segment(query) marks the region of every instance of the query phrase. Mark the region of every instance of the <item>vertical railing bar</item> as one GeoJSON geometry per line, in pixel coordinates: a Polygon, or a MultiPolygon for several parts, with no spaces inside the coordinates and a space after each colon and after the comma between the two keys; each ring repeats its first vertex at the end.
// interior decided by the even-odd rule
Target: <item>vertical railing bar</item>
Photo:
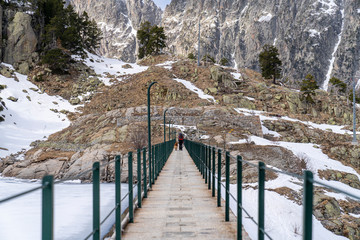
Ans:
{"type": "Polygon", "coordinates": [[[53,222],[54,216],[54,183],[52,174],[47,176],[45,176],[42,180],[42,188],[43,186],[42,193],[42,240],[52,240],[54,237],[54,220],[53,222]]]}
{"type": "Polygon", "coordinates": [[[265,196],[265,192],[264,194],[265,188],[265,165],[263,162],[259,162],[258,168],[259,177],[258,175],[259,180],[258,187],[258,240],[264,240],[264,230],[265,232],[264,220],[265,208],[264,210],[265,196]]]}
{"type": "Polygon", "coordinates": [[[241,156],[237,156],[237,240],[242,240],[242,210],[240,206],[242,206],[242,158],[241,156]]]}
{"type": "Polygon", "coordinates": [[[304,185],[303,190],[304,188],[303,205],[303,240],[311,240],[312,238],[312,222],[313,202],[313,173],[310,171],[305,171],[304,174],[304,185]]]}
{"type": "Polygon", "coordinates": [[[208,189],[211,189],[211,148],[209,145],[207,148],[208,156],[207,160],[208,162],[208,189]]]}
{"type": "Polygon", "coordinates": [[[220,207],[221,207],[221,149],[218,149],[218,174],[217,195],[217,206],[220,207]]]}
{"type": "Polygon", "coordinates": [[[93,165],[93,232],[94,232],[93,236],[93,240],[100,240],[100,163],[96,161],[93,165]]]}
{"type": "Polygon", "coordinates": [[[129,193],[128,197],[129,207],[129,222],[132,223],[133,223],[133,186],[133,165],[132,167],[133,161],[132,162],[133,157],[133,153],[131,152],[129,152],[128,155],[128,183],[129,193]]]}
{"type": "Polygon", "coordinates": [[[212,197],[215,197],[215,149],[216,148],[212,147],[212,197]]]}
{"type": "Polygon", "coordinates": [[[115,193],[116,207],[117,205],[116,212],[116,217],[115,230],[116,240],[121,240],[121,160],[119,155],[115,157],[115,188],[116,188],[115,193]]]}
{"type": "Polygon", "coordinates": [[[138,194],[137,192],[138,198],[138,207],[141,208],[142,194],[142,190],[141,181],[142,177],[141,170],[141,151],[139,148],[137,151],[137,182],[138,194]]]}
{"type": "Polygon", "coordinates": [[[229,195],[230,187],[230,155],[228,151],[226,151],[226,181],[225,198],[225,221],[229,221],[229,203],[230,199],[229,195]]]}
{"type": "Polygon", "coordinates": [[[144,178],[143,182],[144,188],[144,198],[147,198],[147,176],[146,161],[146,148],[144,148],[143,151],[143,170],[144,178]]]}

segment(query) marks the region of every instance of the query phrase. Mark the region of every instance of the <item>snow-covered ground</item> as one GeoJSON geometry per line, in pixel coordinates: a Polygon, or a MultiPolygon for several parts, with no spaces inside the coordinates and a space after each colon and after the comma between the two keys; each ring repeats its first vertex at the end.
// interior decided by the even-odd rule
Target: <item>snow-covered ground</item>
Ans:
{"type": "Polygon", "coordinates": [[[210,95],[206,94],[200,89],[198,88],[193,84],[189,81],[181,79],[175,78],[174,80],[178,82],[183,84],[186,88],[195,93],[199,96],[199,98],[208,100],[209,102],[213,102],[215,103],[216,101],[214,97],[210,95]]]}
{"type": "MultiPolygon", "coordinates": [[[[314,180],[335,188],[351,193],[360,199],[360,191],[338,181],[329,181],[319,178],[318,171],[327,169],[341,171],[353,174],[360,178],[360,175],[352,168],[344,165],[340,162],[330,158],[317,146],[313,144],[303,143],[295,143],[276,141],[272,141],[256,136],[248,136],[248,140],[242,139],[236,142],[230,142],[230,144],[241,144],[252,141],[257,145],[266,145],[281,146],[291,151],[296,155],[306,158],[307,167],[314,173],[314,180]]],[[[302,220],[303,208],[292,201],[272,191],[265,190],[265,228],[267,233],[274,239],[294,240],[298,239],[302,239],[302,220]]],[[[261,121],[266,120],[277,120],[298,121],[312,128],[316,128],[341,134],[349,134],[352,132],[341,129],[344,127],[325,124],[317,124],[287,117],[268,117],[265,112],[239,108],[234,109],[239,113],[247,115],[255,115],[259,116],[261,121]]],[[[302,188],[302,181],[296,178],[281,174],[278,174],[278,178],[265,182],[265,189],[285,187],[298,191],[302,188]]],[[[251,188],[243,189],[243,206],[257,222],[257,207],[258,191],[251,188]]],[[[334,240],[347,238],[336,235],[323,227],[320,222],[313,216],[313,239],[330,239],[334,240]]],[[[257,226],[243,213],[243,224],[245,229],[252,239],[257,239],[257,226]]],[[[326,195],[333,197],[339,200],[345,200],[346,196],[342,193],[325,191],[326,195]]],[[[264,134],[268,133],[278,137],[279,133],[273,131],[269,131],[266,127],[262,126],[264,134]]],[[[230,209],[236,214],[236,203],[231,199],[230,209]]],[[[231,192],[234,197],[237,192],[236,185],[231,185],[231,192]]],[[[246,185],[256,186],[257,183],[246,185]]],[[[225,194],[224,188],[222,191],[225,194]]]]}
{"type": "MultiPolygon", "coordinates": [[[[88,56],[84,61],[86,65],[93,68],[96,74],[100,75],[99,79],[106,85],[111,85],[110,79],[114,78],[109,76],[116,76],[119,80],[123,76],[130,74],[134,74],[146,71],[148,67],[132,63],[127,63],[117,59],[107,58],[95,55],[87,52],[88,56]]],[[[79,60],[79,57],[73,56],[74,58],[79,60]]]]}
{"type": "MultiPolygon", "coordinates": [[[[54,190],[54,239],[64,240],[83,239],[92,232],[92,184],[67,183],[63,183],[55,185],[54,190]]],[[[0,204],[0,240],[6,240],[19,239],[36,240],[41,239],[41,189],[37,191],[2,204],[0,204]]],[[[41,185],[40,181],[32,182],[23,180],[0,177],[0,199],[37,187],[41,185]]],[[[115,205],[115,185],[105,183],[100,185],[101,196],[100,200],[101,206],[101,221],[108,215],[115,205]]],[[[107,234],[115,222],[114,213],[101,227],[101,237],[107,234]]],[[[127,184],[122,184],[122,196],[125,196],[128,190],[127,184]]],[[[128,197],[122,203],[122,212],[128,207],[128,197]]],[[[138,192],[135,189],[134,193],[138,192]]]]}
{"type": "Polygon", "coordinates": [[[3,90],[1,90],[0,95],[5,103],[7,108],[1,114],[5,115],[5,121],[0,123],[0,147],[8,149],[8,151],[0,150],[0,157],[4,157],[12,153],[15,153],[24,149],[29,149],[29,144],[36,140],[44,140],[51,134],[69,126],[70,122],[67,118],[65,114],[60,113],[60,110],[75,111],[75,107],[66,100],[56,96],[50,96],[40,91],[34,84],[27,80],[27,76],[15,72],[18,82],[13,78],[6,78],[0,74],[0,84],[8,86],[3,90]],[[10,96],[18,99],[15,103],[9,99],[10,96]]]}

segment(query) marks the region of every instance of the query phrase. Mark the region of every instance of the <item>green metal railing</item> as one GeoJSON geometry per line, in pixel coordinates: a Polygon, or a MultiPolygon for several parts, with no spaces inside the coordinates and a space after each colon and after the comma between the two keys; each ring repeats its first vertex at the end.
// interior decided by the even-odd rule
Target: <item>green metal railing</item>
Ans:
{"type": "Polygon", "coordinates": [[[42,180],[42,185],[9,197],[0,200],[0,204],[10,201],[38,190],[42,189],[42,240],[50,240],[54,239],[54,185],[67,181],[79,179],[86,174],[92,173],[93,197],[93,230],[85,239],[91,238],[98,240],[100,239],[100,226],[115,212],[115,228],[116,240],[121,240],[121,204],[127,197],[129,202],[129,223],[133,222],[134,218],[134,206],[141,208],[142,195],[145,199],[147,197],[148,187],[150,182],[155,183],[155,179],[160,173],[173,149],[175,139],[153,146],[152,159],[146,159],[146,148],[137,151],[137,183],[133,185],[133,153],[131,152],[123,156],[117,155],[114,160],[102,164],[95,162],[91,168],[73,177],[56,181],[54,182],[53,176],[45,176],[42,180]],[[115,163],[115,206],[100,223],[100,183],[101,173],[100,169],[114,163],[115,163]],[[128,192],[125,196],[121,198],[121,159],[128,159],[128,165],[129,179],[128,183],[129,187],[128,192]],[[138,188],[137,197],[137,205],[133,204],[134,196],[134,186],[138,188]],[[149,167],[152,163],[152,168],[149,167]],[[142,172],[140,167],[143,167],[142,172]]]}
{"type": "Polygon", "coordinates": [[[265,235],[268,239],[272,239],[270,235],[265,231],[265,181],[266,171],[271,171],[276,173],[283,174],[303,180],[303,240],[312,240],[313,191],[314,184],[317,184],[344,194],[360,202],[360,197],[353,194],[334,187],[330,186],[319,181],[314,180],[312,172],[305,170],[303,176],[267,167],[262,161],[256,164],[243,160],[241,156],[234,157],[226,150],[223,155],[221,149],[200,143],[188,140],[185,140],[184,144],[190,155],[209,187],[211,186],[210,181],[210,175],[212,175],[212,197],[215,197],[215,179],[217,179],[217,206],[221,208],[221,187],[224,187],[225,191],[225,221],[229,221],[230,197],[237,203],[237,239],[242,240],[242,210],[246,214],[248,218],[258,226],[258,240],[264,240],[265,235]],[[242,205],[242,170],[244,164],[249,165],[258,169],[258,220],[257,223],[254,219],[242,205]],[[233,196],[230,191],[230,159],[232,159],[236,162],[237,168],[237,197],[233,196]],[[221,181],[222,176],[221,172],[223,156],[224,155],[225,165],[225,186],[221,181]],[[217,174],[215,177],[215,173],[216,149],[217,151],[217,174]]]}

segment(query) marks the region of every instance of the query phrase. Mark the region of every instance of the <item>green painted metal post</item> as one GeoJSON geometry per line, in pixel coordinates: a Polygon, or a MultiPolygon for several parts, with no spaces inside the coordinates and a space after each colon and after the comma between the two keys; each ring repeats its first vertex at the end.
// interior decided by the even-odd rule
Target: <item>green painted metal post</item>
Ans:
{"type": "Polygon", "coordinates": [[[54,206],[53,208],[54,200],[54,187],[53,176],[51,175],[47,175],[49,176],[45,176],[42,180],[42,188],[43,186],[42,193],[42,240],[52,240],[54,236],[54,225],[53,220],[54,206]]]}
{"type": "Polygon", "coordinates": [[[128,154],[128,182],[129,196],[128,194],[129,202],[129,222],[132,223],[133,223],[133,198],[133,165],[133,154],[134,153],[130,152],[128,154]]]}
{"type": "Polygon", "coordinates": [[[207,161],[208,157],[208,153],[207,149],[209,148],[205,145],[204,146],[204,159],[203,157],[204,165],[204,172],[205,184],[207,184],[208,179],[207,175],[208,171],[207,161]]]}
{"type": "Polygon", "coordinates": [[[304,171],[304,185],[303,210],[303,240],[311,240],[312,238],[312,222],[313,202],[313,176],[312,172],[308,171],[304,171]]]}
{"type": "Polygon", "coordinates": [[[157,180],[158,165],[159,155],[158,149],[158,145],[155,145],[154,148],[154,179],[157,180]]]}
{"type": "Polygon", "coordinates": [[[218,149],[218,173],[217,177],[218,175],[217,194],[217,206],[220,207],[221,207],[221,149],[218,149]]]}
{"type": "Polygon", "coordinates": [[[225,221],[229,221],[229,211],[230,205],[229,203],[230,199],[229,195],[230,187],[230,154],[227,150],[226,152],[226,166],[225,164],[226,172],[226,178],[225,201],[225,221]]]}
{"type": "Polygon", "coordinates": [[[155,184],[155,148],[156,147],[152,146],[152,165],[151,174],[152,184],[155,184]]]}
{"type": "Polygon", "coordinates": [[[93,240],[100,240],[100,163],[96,161],[93,165],[93,232],[94,230],[93,236],[93,240]]]}
{"type": "Polygon", "coordinates": [[[144,189],[144,198],[147,198],[147,176],[146,161],[146,148],[144,148],[143,151],[143,173],[144,177],[143,181],[144,189]]]}
{"type": "Polygon", "coordinates": [[[121,240],[121,166],[120,157],[119,155],[115,157],[115,186],[116,192],[115,190],[116,197],[115,195],[116,212],[116,224],[115,222],[116,231],[115,229],[116,235],[116,240],[121,240]]]}
{"type": "MultiPolygon", "coordinates": [[[[151,125],[150,108],[150,90],[153,85],[157,83],[158,82],[152,82],[149,86],[147,92],[147,101],[148,109],[147,107],[148,123],[148,142],[149,166],[149,171],[151,174],[151,155],[152,157],[151,150],[152,150],[151,143],[151,125]]],[[[151,188],[152,183],[150,180],[149,187],[151,188]]]]}
{"type": "Polygon", "coordinates": [[[241,210],[242,204],[242,158],[241,156],[237,156],[237,240],[242,240],[242,208],[241,210]]]}
{"type": "Polygon", "coordinates": [[[264,206],[265,200],[265,192],[264,194],[265,188],[265,165],[263,162],[259,162],[258,169],[259,174],[258,175],[259,180],[258,187],[258,202],[259,200],[258,207],[258,240],[264,240],[264,234],[265,230],[264,221],[265,210],[264,206]]]}
{"type": "Polygon", "coordinates": [[[212,197],[215,197],[215,149],[213,146],[212,151],[212,197]]]}
{"type": "Polygon", "coordinates": [[[207,149],[208,155],[208,159],[207,157],[208,165],[208,189],[211,189],[211,148],[209,145],[207,149]]]}
{"type": "Polygon", "coordinates": [[[138,207],[141,208],[141,203],[142,199],[141,196],[142,192],[141,179],[142,176],[141,171],[141,151],[139,148],[137,151],[137,182],[138,194],[137,192],[138,198],[138,207]]]}

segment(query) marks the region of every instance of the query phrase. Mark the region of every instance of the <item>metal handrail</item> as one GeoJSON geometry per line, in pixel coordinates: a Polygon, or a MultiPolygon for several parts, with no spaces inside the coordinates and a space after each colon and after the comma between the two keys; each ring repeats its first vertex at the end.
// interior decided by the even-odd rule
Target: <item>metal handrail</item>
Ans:
{"type": "MultiPolygon", "coordinates": [[[[128,197],[129,199],[129,213],[133,215],[133,195],[135,186],[141,186],[141,195],[146,196],[147,191],[146,189],[150,182],[155,182],[156,178],[165,164],[172,151],[175,139],[155,145],[154,144],[153,160],[146,157],[146,149],[140,150],[139,149],[138,154],[140,153],[140,169],[138,167],[138,173],[141,177],[140,183],[144,181],[145,185],[140,185],[139,182],[130,185],[127,193],[120,200],[120,205],[118,202],[116,205],[99,224],[98,227],[93,227],[93,231],[84,239],[88,239],[93,235],[95,240],[99,237],[100,227],[113,213],[116,210],[121,209],[121,202],[128,197]],[[145,173],[151,170],[148,165],[153,164],[155,167],[153,174],[149,173],[148,179],[145,174],[141,174],[141,172],[145,173]],[[143,158],[141,164],[141,156],[145,156],[143,158]],[[169,145],[168,148],[164,146],[169,145]],[[141,169],[143,165],[144,169],[141,169]]],[[[28,194],[43,188],[43,211],[42,239],[53,239],[53,185],[69,181],[78,179],[82,176],[91,172],[95,175],[96,170],[98,175],[101,168],[121,160],[121,156],[119,155],[112,160],[101,164],[99,162],[95,162],[91,168],[74,176],[56,181],[54,181],[52,176],[44,176],[42,186],[37,187],[0,200],[0,204],[17,198],[28,194]],[[45,216],[44,216],[44,208],[45,210],[45,216]]],[[[132,170],[132,152],[127,153],[129,154],[122,155],[122,159],[128,158],[129,162],[128,167],[132,170]]],[[[119,223],[117,217],[116,222],[117,230],[120,229],[116,235],[116,239],[121,239],[121,223],[119,223]]],[[[94,194],[97,194],[100,199],[99,193],[94,193],[95,182],[93,180],[93,202],[94,200],[94,194]]],[[[132,177],[132,171],[128,174],[132,177]]],[[[138,208],[142,204],[138,202],[138,208]]],[[[121,175],[118,175],[118,182],[121,175]]],[[[130,220],[134,217],[130,215],[130,220]]],[[[95,208],[93,203],[93,212],[95,208]]],[[[99,177],[98,181],[100,181],[99,177]]]]}
{"type": "MultiPolygon", "coordinates": [[[[225,220],[228,221],[229,204],[230,196],[233,200],[238,202],[237,206],[238,210],[238,239],[241,239],[241,229],[242,221],[239,210],[240,208],[258,227],[259,239],[264,239],[264,234],[270,239],[272,239],[265,230],[264,225],[264,210],[260,210],[260,208],[264,209],[265,175],[265,171],[270,171],[296,178],[304,182],[304,197],[303,202],[304,213],[303,222],[304,226],[303,231],[304,240],[308,240],[312,239],[312,230],[313,184],[317,184],[344,194],[355,199],[360,200],[359,196],[353,194],[313,179],[313,174],[309,171],[304,171],[304,176],[289,172],[268,167],[264,163],[260,162],[257,164],[244,160],[240,156],[236,157],[232,156],[229,152],[214,146],[206,145],[202,143],[186,140],[185,145],[188,149],[190,155],[193,159],[199,170],[205,179],[205,183],[207,183],[207,177],[213,175],[213,179],[217,178],[218,184],[218,188],[222,186],[225,190],[226,197],[225,202],[225,220]],[[258,168],[259,172],[259,222],[256,222],[254,219],[242,205],[241,195],[242,175],[242,166],[243,164],[258,168]],[[229,184],[229,172],[230,158],[236,161],[238,165],[238,174],[240,174],[237,180],[238,190],[238,195],[240,191],[240,199],[234,197],[230,191],[229,184]],[[225,184],[221,182],[221,164],[224,154],[225,156],[225,166],[226,182],[225,184]],[[218,174],[214,175],[216,166],[215,161],[215,153],[216,149],[218,153],[218,174]],[[211,159],[213,171],[211,174],[211,159]]],[[[221,198],[221,193],[218,189],[218,207],[222,205],[219,204],[219,194],[221,198]]],[[[209,190],[210,188],[210,181],[209,183],[209,190]]],[[[214,189],[213,191],[213,198],[214,196],[214,189]]],[[[213,187],[215,186],[213,182],[213,187]]]]}

